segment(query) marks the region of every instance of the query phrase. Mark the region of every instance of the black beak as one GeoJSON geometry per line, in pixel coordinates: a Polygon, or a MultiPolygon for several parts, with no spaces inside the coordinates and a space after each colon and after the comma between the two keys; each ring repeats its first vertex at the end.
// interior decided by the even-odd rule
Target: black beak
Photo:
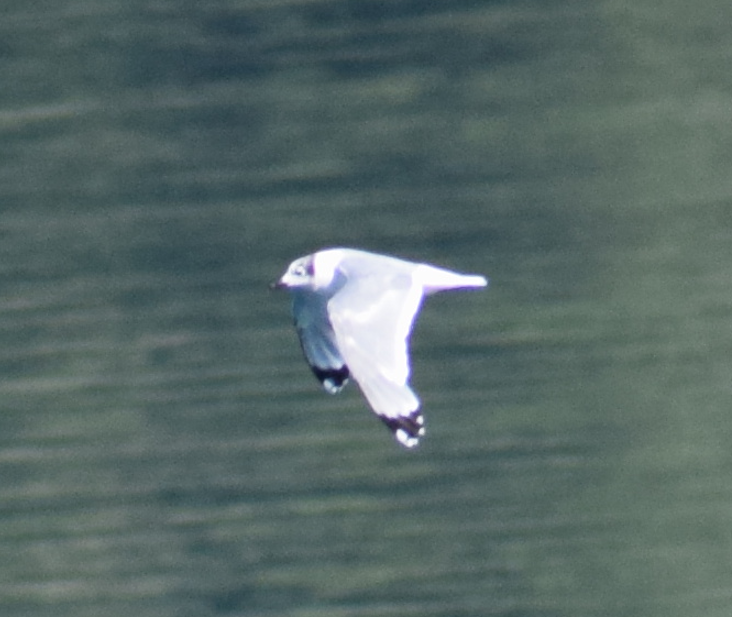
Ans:
{"type": "Polygon", "coordinates": [[[274,290],[286,288],[286,285],[284,284],[279,280],[275,281],[274,281],[269,284],[269,288],[270,290],[274,290]]]}

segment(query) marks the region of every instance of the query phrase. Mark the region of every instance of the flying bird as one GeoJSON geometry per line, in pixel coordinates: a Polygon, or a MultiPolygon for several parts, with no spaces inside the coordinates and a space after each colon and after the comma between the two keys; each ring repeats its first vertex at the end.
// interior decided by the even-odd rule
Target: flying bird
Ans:
{"type": "Polygon", "coordinates": [[[350,248],[330,248],[296,259],[272,287],[288,289],[291,293],[294,322],[304,355],[313,372],[328,393],[337,394],[351,377],[356,381],[375,414],[383,421],[402,445],[408,448],[416,446],[425,432],[419,399],[409,385],[410,368],[408,339],[424,296],[448,289],[485,287],[488,283],[484,276],[461,274],[433,266],[350,248]]]}

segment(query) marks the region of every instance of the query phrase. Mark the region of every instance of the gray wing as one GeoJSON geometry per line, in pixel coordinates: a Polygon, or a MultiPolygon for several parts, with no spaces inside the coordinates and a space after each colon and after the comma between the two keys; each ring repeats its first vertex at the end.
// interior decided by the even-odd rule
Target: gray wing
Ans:
{"type": "Polygon", "coordinates": [[[408,448],[418,444],[418,439],[424,432],[419,400],[408,384],[410,371],[408,351],[408,338],[422,299],[422,286],[413,279],[411,273],[400,272],[353,278],[332,297],[326,307],[334,333],[338,349],[373,410],[394,433],[397,439],[408,448]]]}
{"type": "Polygon", "coordinates": [[[295,326],[298,334],[302,350],[311,369],[326,391],[332,394],[338,393],[349,379],[349,370],[338,349],[334,332],[330,322],[327,310],[327,299],[315,293],[303,292],[295,292],[293,296],[292,308],[295,326]]]}

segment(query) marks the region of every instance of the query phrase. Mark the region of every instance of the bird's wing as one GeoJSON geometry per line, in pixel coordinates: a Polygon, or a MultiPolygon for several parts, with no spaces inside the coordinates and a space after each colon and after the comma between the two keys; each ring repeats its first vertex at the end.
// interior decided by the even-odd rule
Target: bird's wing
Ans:
{"type": "Polygon", "coordinates": [[[292,309],[296,328],[304,355],[311,369],[326,391],[332,394],[339,392],[348,380],[349,370],[338,349],[333,329],[330,323],[326,303],[328,299],[312,292],[299,291],[293,293],[292,309]]]}
{"type": "Polygon", "coordinates": [[[383,272],[352,278],[327,302],[327,312],[334,332],[338,350],[373,410],[387,425],[402,444],[411,447],[417,444],[419,436],[424,433],[423,420],[419,410],[420,401],[408,385],[410,370],[408,351],[408,338],[422,299],[422,288],[409,271],[388,274],[383,272]]]}

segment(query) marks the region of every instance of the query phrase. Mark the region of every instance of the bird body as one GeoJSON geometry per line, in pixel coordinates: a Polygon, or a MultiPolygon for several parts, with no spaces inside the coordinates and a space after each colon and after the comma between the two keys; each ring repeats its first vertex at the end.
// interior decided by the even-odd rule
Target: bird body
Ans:
{"type": "Polygon", "coordinates": [[[437,267],[355,249],[333,247],[294,260],[275,286],[287,288],[292,293],[294,322],[306,360],[326,391],[332,394],[339,392],[351,376],[356,381],[373,410],[392,431],[399,442],[406,447],[415,447],[424,433],[424,423],[419,400],[409,385],[410,366],[408,352],[408,339],[424,295],[448,289],[485,287],[488,281],[483,276],[461,274],[437,267]]]}

